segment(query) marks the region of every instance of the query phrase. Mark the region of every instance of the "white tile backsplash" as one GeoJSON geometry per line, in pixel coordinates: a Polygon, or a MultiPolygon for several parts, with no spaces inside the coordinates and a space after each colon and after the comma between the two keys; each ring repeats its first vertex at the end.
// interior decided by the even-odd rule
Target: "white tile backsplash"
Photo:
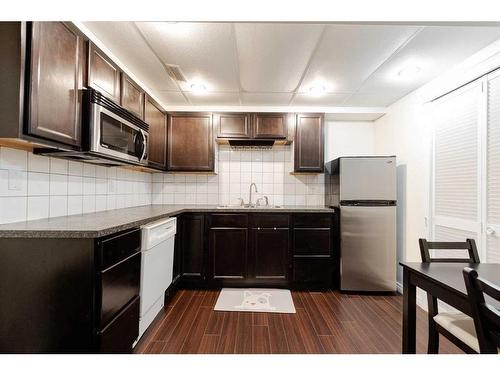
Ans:
{"type": "Polygon", "coordinates": [[[264,195],[268,196],[270,204],[279,205],[324,205],[324,178],[323,174],[311,175],[292,175],[293,167],[293,149],[289,146],[276,146],[271,150],[231,150],[228,146],[220,145],[215,167],[219,174],[146,173],[125,168],[95,166],[89,164],[36,155],[29,152],[0,147],[0,224],[4,223],[102,211],[149,204],[183,204],[236,205],[241,197],[248,203],[249,187],[252,182],[257,183],[258,193],[254,194],[254,201],[264,195]]]}

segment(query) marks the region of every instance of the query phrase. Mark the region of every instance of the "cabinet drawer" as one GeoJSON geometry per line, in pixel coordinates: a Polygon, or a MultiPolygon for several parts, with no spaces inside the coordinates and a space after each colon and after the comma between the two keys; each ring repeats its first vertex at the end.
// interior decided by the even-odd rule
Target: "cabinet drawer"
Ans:
{"type": "Polygon", "coordinates": [[[289,228],[289,214],[253,214],[250,219],[252,228],[289,228]]]}
{"type": "Polygon", "coordinates": [[[101,286],[101,306],[99,319],[101,328],[108,324],[121,309],[139,294],[141,261],[141,253],[136,253],[129,258],[114,266],[101,272],[100,276],[101,286]]]}
{"type": "Polygon", "coordinates": [[[141,239],[141,234],[140,229],[134,229],[130,231],[122,232],[99,241],[99,252],[100,250],[99,259],[100,261],[99,266],[100,270],[106,269],[112,265],[117,263],[135,253],[140,251],[141,239]]]}
{"type": "Polygon", "coordinates": [[[99,343],[99,351],[102,353],[130,353],[132,350],[132,344],[137,339],[139,332],[139,322],[140,298],[137,296],[134,300],[129,303],[98,335],[99,343]]]}
{"type": "Polygon", "coordinates": [[[210,217],[210,227],[235,227],[239,228],[242,227],[246,228],[248,225],[248,214],[211,214],[210,217]]]}
{"type": "Polygon", "coordinates": [[[333,214],[295,214],[294,217],[294,228],[330,228],[332,225],[333,214]]]}
{"type": "Polygon", "coordinates": [[[294,230],[293,253],[299,255],[330,255],[332,246],[331,241],[331,232],[329,228],[317,229],[303,229],[299,228],[294,230]]]}

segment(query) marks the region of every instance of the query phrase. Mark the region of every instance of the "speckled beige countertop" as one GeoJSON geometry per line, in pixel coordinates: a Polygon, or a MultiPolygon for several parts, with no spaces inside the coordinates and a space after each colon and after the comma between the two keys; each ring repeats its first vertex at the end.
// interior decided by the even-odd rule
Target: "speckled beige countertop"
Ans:
{"type": "Polygon", "coordinates": [[[147,205],[137,207],[118,209],[88,214],[76,215],[20,222],[0,225],[0,238],[96,238],[139,226],[156,220],[186,212],[243,212],[247,213],[260,212],[292,213],[296,212],[313,213],[333,213],[334,209],[322,206],[315,207],[307,206],[282,206],[278,208],[251,208],[227,207],[221,208],[216,206],[196,205],[147,205]]]}

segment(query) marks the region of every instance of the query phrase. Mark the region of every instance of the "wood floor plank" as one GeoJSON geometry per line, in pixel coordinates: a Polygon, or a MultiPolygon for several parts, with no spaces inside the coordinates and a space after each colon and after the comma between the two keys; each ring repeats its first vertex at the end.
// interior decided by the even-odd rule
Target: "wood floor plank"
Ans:
{"type": "Polygon", "coordinates": [[[218,298],[220,291],[216,290],[207,290],[204,297],[202,304],[203,307],[214,307],[218,298]]]}
{"type": "Polygon", "coordinates": [[[216,354],[218,345],[220,339],[220,335],[204,335],[201,340],[198,352],[200,354],[216,354]]]}
{"type": "Polygon", "coordinates": [[[273,314],[271,314],[259,312],[253,312],[252,314],[252,318],[253,320],[252,325],[257,326],[268,326],[268,317],[273,314]]]}
{"type": "Polygon", "coordinates": [[[201,341],[204,335],[210,314],[212,308],[204,307],[199,308],[195,318],[192,324],[193,324],[192,328],[189,332],[180,350],[181,353],[186,353],[195,354],[199,352],[201,341]]]}
{"type": "Polygon", "coordinates": [[[238,318],[238,313],[225,313],[225,314],[221,330],[220,338],[218,343],[216,353],[235,354],[237,332],[238,318]]]}
{"type": "Polygon", "coordinates": [[[181,321],[183,315],[193,296],[189,291],[181,291],[182,293],[177,303],[167,312],[166,317],[162,321],[159,328],[153,337],[153,341],[167,341],[176,325],[181,321]]]}
{"type": "Polygon", "coordinates": [[[270,344],[270,352],[274,354],[285,354],[290,353],[284,329],[283,320],[283,316],[287,314],[269,314],[268,321],[269,334],[270,344]]]}
{"type": "Polygon", "coordinates": [[[269,330],[268,326],[256,325],[251,326],[252,336],[252,354],[264,354],[271,353],[271,349],[269,335],[269,330]]]}
{"type": "Polygon", "coordinates": [[[235,354],[248,354],[252,353],[253,342],[252,327],[252,312],[238,312],[237,336],[236,341],[235,354]]]}
{"type": "MultiPolygon", "coordinates": [[[[222,331],[223,324],[225,316],[227,313],[226,312],[218,311],[214,311],[212,307],[209,308],[211,309],[210,314],[205,331],[205,334],[210,335],[220,335],[222,331]]],[[[204,307],[203,305],[202,303],[202,307],[204,307]]]]}
{"type": "Polygon", "coordinates": [[[325,319],[328,316],[321,311],[312,296],[309,292],[301,292],[297,295],[299,296],[312,324],[317,335],[330,335],[333,333],[325,319]]]}

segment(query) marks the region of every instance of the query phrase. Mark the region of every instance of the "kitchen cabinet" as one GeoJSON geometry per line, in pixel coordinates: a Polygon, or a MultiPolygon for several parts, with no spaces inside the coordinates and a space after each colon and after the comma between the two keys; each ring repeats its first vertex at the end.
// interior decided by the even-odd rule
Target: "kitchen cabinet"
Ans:
{"type": "Polygon", "coordinates": [[[251,137],[251,114],[247,113],[218,113],[214,115],[214,125],[217,131],[217,138],[230,138],[245,139],[251,137]]]}
{"type": "Polygon", "coordinates": [[[89,76],[89,86],[100,92],[102,94],[116,103],[120,105],[121,91],[121,71],[117,65],[91,42],[89,44],[89,70],[88,68],[89,76]]]}
{"type": "Polygon", "coordinates": [[[28,118],[26,132],[30,135],[58,142],[78,148],[81,144],[81,130],[82,122],[81,103],[83,86],[86,78],[85,73],[86,69],[85,40],[82,34],[73,26],[67,23],[59,22],[34,22],[27,27],[31,37],[28,118]]]}
{"type": "Polygon", "coordinates": [[[247,278],[248,274],[247,256],[248,244],[248,215],[244,214],[213,214],[209,216],[209,256],[210,280],[218,282],[226,280],[230,282],[237,280],[243,280],[247,278]]]}
{"type": "Polygon", "coordinates": [[[287,136],[287,117],[288,117],[286,113],[254,113],[253,116],[253,138],[281,139],[285,139],[287,136]]]}
{"type": "Polygon", "coordinates": [[[129,111],[141,119],[145,118],[144,117],[144,103],[145,93],[140,86],[135,83],[129,76],[122,72],[121,94],[121,98],[120,102],[122,107],[129,111]]]}
{"type": "Polygon", "coordinates": [[[200,280],[205,277],[205,268],[204,264],[206,264],[205,255],[205,215],[201,214],[187,214],[181,216],[180,221],[181,253],[181,276],[184,281],[200,280]]]}
{"type": "Polygon", "coordinates": [[[166,135],[167,137],[167,120],[166,115],[158,104],[151,98],[147,95],[145,103],[144,120],[149,126],[148,151],[148,165],[157,168],[164,170],[166,168],[167,146],[166,135]]]}
{"type": "Polygon", "coordinates": [[[214,144],[212,124],[212,114],[208,113],[172,113],[168,115],[167,138],[167,170],[172,171],[214,171],[214,144]]]}
{"type": "Polygon", "coordinates": [[[295,125],[296,126],[294,143],[294,172],[305,172],[323,173],[324,169],[324,114],[297,114],[295,125]]]}

